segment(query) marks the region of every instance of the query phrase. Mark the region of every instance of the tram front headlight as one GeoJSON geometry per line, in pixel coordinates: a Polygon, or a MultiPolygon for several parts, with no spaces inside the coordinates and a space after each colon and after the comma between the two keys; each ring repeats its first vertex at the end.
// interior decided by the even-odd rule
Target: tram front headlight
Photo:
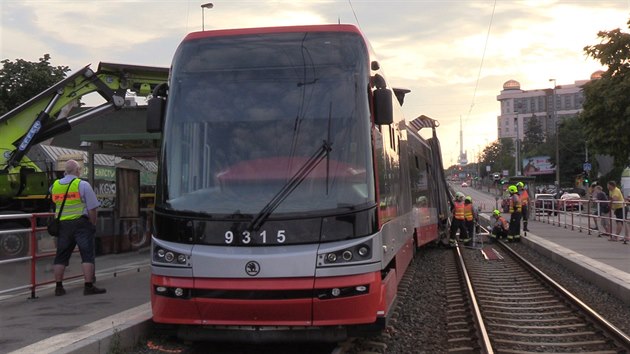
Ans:
{"type": "Polygon", "coordinates": [[[358,252],[359,256],[364,257],[368,256],[369,254],[369,247],[365,245],[361,245],[358,249],[358,252]]]}
{"type": "Polygon", "coordinates": [[[184,254],[158,246],[156,246],[153,251],[152,263],[158,265],[181,266],[190,267],[189,260],[190,262],[190,255],[184,254]]]}
{"type": "Polygon", "coordinates": [[[353,259],[353,253],[349,250],[345,250],[342,254],[342,256],[343,260],[347,262],[353,259]]]}
{"type": "Polygon", "coordinates": [[[372,243],[372,239],[359,244],[324,253],[318,255],[318,266],[331,265],[337,265],[351,264],[357,262],[363,262],[368,261],[373,257],[373,253],[371,249],[372,243]]]}
{"type": "Polygon", "coordinates": [[[166,293],[168,289],[166,287],[162,286],[158,286],[157,288],[156,286],[156,292],[161,293],[166,293]]]}

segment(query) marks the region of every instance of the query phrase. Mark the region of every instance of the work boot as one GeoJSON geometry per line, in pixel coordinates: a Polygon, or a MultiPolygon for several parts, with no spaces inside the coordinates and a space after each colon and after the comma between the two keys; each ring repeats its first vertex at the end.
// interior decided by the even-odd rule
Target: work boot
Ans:
{"type": "Polygon", "coordinates": [[[55,290],[55,296],[62,296],[66,294],[66,292],[64,288],[62,287],[56,287],[55,290]]]}
{"type": "Polygon", "coordinates": [[[102,288],[99,288],[95,286],[87,287],[88,286],[84,287],[84,295],[90,295],[101,294],[106,293],[106,289],[102,288]]]}

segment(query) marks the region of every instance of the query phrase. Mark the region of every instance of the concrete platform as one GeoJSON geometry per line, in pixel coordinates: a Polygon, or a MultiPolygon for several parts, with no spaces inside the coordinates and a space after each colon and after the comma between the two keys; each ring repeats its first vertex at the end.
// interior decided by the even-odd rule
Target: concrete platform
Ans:
{"type": "MultiPolygon", "coordinates": [[[[81,281],[66,285],[67,295],[55,298],[52,288],[39,291],[39,299],[27,300],[28,293],[0,300],[0,353],[58,353],[105,354],[116,348],[130,348],[149,333],[151,324],[150,295],[150,273],[148,252],[126,255],[116,255],[106,259],[97,258],[97,268],[106,270],[97,273],[98,285],[107,288],[107,294],[83,297],[81,281]]],[[[530,219],[528,236],[522,238],[522,242],[578,273],[604,289],[630,304],[630,244],[625,245],[620,242],[610,242],[606,238],[530,219]]]]}
{"type": "Polygon", "coordinates": [[[110,347],[110,340],[116,340],[118,345],[129,343],[134,344],[143,333],[137,333],[150,323],[151,313],[149,301],[150,295],[150,270],[149,253],[148,249],[143,251],[97,257],[96,285],[108,289],[106,294],[83,296],[83,279],[63,282],[67,295],[54,297],[54,285],[37,289],[37,298],[29,299],[30,291],[12,295],[0,300],[0,353],[82,353],[107,353],[110,347]]]}

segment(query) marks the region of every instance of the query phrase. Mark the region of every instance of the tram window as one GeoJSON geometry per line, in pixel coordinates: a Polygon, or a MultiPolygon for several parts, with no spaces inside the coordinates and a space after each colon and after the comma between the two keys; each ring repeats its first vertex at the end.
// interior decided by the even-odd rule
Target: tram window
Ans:
{"type": "Polygon", "coordinates": [[[390,147],[394,150],[395,150],[394,139],[394,135],[395,133],[393,127],[390,126],[389,128],[390,140],[390,147]]]}

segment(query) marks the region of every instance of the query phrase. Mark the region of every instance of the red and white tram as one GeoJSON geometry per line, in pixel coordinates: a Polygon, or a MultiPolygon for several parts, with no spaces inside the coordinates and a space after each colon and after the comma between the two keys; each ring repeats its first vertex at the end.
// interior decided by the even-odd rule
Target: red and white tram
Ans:
{"type": "Polygon", "coordinates": [[[157,188],[152,253],[151,298],[154,322],[178,325],[180,337],[191,339],[235,338],[254,341],[277,340],[281,338],[337,340],[353,333],[379,330],[384,326],[396,299],[397,287],[413,257],[417,245],[436,241],[445,223],[447,193],[442,173],[442,164],[436,138],[425,140],[406,125],[400,107],[403,91],[389,87],[366,39],[354,25],[318,25],[195,32],[187,35],[174,55],[168,86],[159,87],[149,105],[149,129],[163,132],[157,188]]]}

